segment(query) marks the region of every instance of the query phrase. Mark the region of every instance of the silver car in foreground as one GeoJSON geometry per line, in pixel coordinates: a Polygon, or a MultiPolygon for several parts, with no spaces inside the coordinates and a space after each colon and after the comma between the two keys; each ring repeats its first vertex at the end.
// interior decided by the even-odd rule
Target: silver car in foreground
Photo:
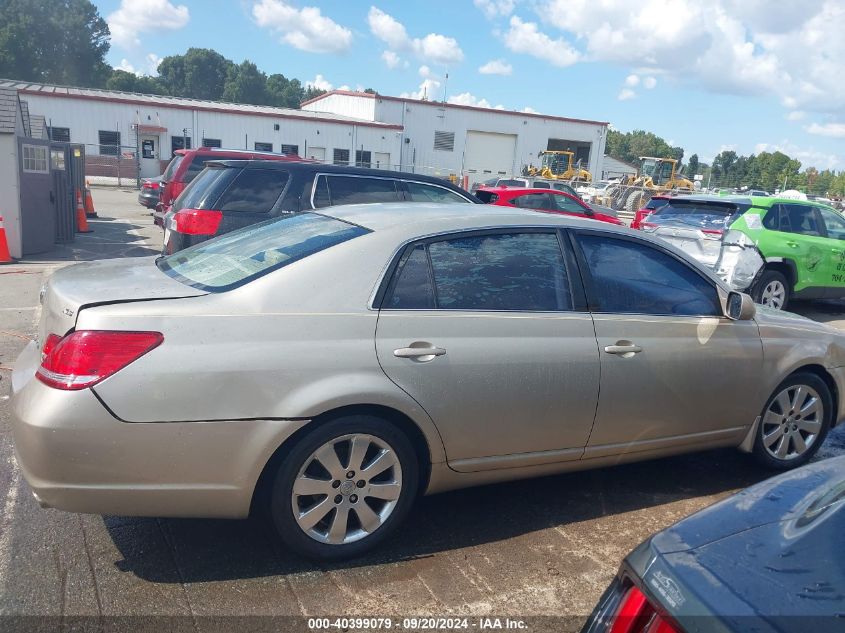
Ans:
{"type": "Polygon", "coordinates": [[[357,555],[386,538],[404,518],[415,497],[461,487],[609,465],[716,447],[738,447],[777,469],[806,463],[844,412],[845,342],[835,330],[794,315],[761,309],[663,241],[603,223],[501,207],[474,205],[384,205],[342,206],[253,225],[165,258],[84,263],[60,270],[46,283],[39,337],[19,357],[13,375],[13,433],[22,471],[42,505],[76,512],[191,517],[245,517],[257,504],[266,504],[282,539],[292,548],[311,557],[336,558],[357,555]]]}

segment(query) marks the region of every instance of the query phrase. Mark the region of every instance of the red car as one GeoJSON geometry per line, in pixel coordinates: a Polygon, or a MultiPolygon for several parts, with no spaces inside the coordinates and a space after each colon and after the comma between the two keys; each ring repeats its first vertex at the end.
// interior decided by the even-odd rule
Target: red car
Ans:
{"type": "Polygon", "coordinates": [[[641,224],[652,212],[668,203],[672,196],[664,195],[655,195],[648,201],[646,205],[637,211],[631,225],[631,229],[641,229],[641,224]]]}
{"type": "Polygon", "coordinates": [[[616,216],[610,215],[613,211],[603,207],[599,210],[585,203],[576,197],[559,190],[501,186],[499,187],[482,187],[478,189],[475,195],[484,203],[495,205],[530,209],[538,211],[585,217],[617,225],[625,225],[616,216]]]}
{"type": "Polygon", "coordinates": [[[189,183],[203,170],[206,161],[219,160],[249,160],[253,159],[291,161],[302,161],[303,159],[294,154],[278,154],[269,152],[201,147],[202,148],[176,150],[161,179],[160,203],[157,207],[157,211],[155,215],[156,224],[160,225],[164,214],[189,183]]]}

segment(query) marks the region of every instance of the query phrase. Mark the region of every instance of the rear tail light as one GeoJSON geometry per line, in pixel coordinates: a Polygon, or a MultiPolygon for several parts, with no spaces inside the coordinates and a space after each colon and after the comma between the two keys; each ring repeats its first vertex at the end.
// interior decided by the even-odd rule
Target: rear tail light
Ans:
{"type": "Polygon", "coordinates": [[[717,240],[721,240],[723,235],[723,230],[701,229],[701,231],[704,235],[705,239],[717,240]]]}
{"type": "Polygon", "coordinates": [[[173,229],[181,234],[200,235],[213,235],[217,232],[223,216],[222,211],[216,210],[182,209],[173,216],[173,229]]]}
{"type": "Polygon", "coordinates": [[[149,181],[147,181],[143,183],[142,187],[146,189],[151,189],[156,190],[160,188],[160,186],[159,182],[149,181]]]}
{"type": "Polygon", "coordinates": [[[613,623],[609,633],[683,633],[660,615],[650,603],[644,594],[637,587],[632,586],[625,594],[613,618],[613,623]]]}
{"type": "Polygon", "coordinates": [[[50,354],[57,344],[61,341],[61,337],[55,334],[49,334],[46,339],[42,348],[41,355],[42,361],[50,354]]]}
{"type": "Polygon", "coordinates": [[[93,386],[122,369],[159,345],[163,340],[163,335],[158,332],[112,331],[83,330],[74,332],[58,341],[51,341],[55,335],[51,335],[45,343],[43,353],[46,353],[36,374],[38,380],[51,387],[63,390],[80,390],[93,386]]]}

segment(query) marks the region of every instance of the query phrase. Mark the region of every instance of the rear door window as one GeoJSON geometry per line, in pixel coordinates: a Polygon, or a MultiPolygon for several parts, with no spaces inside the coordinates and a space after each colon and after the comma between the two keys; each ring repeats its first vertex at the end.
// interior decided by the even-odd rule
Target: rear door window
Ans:
{"type": "Polygon", "coordinates": [[[177,154],[172,158],[167,167],[162,177],[164,182],[169,182],[173,180],[173,176],[178,168],[183,159],[183,155],[177,154]]]}
{"type": "Polygon", "coordinates": [[[326,196],[321,196],[319,202],[322,204],[318,206],[318,199],[315,194],[314,204],[316,208],[332,205],[344,205],[360,203],[399,202],[396,180],[379,178],[353,176],[321,175],[318,179],[316,191],[319,191],[322,185],[321,181],[325,180],[328,191],[326,196]]]}
{"type": "Polygon", "coordinates": [[[816,208],[808,205],[790,204],[781,204],[780,226],[780,230],[788,232],[810,236],[824,236],[824,232],[819,215],[816,208]]]}
{"type": "Polygon", "coordinates": [[[223,194],[218,203],[219,210],[226,212],[242,212],[267,213],[272,209],[281,195],[289,179],[288,171],[263,169],[243,169],[223,194]]]}
{"type": "Polygon", "coordinates": [[[552,195],[552,200],[556,203],[556,208],[563,212],[582,215],[586,215],[586,211],[584,207],[574,200],[565,195],[552,195]]]}
{"type": "Polygon", "coordinates": [[[452,191],[443,187],[429,184],[414,182],[406,182],[409,201],[416,202],[457,203],[469,203],[467,199],[452,191]]]}
{"type": "Polygon", "coordinates": [[[398,266],[391,285],[386,294],[387,299],[382,306],[388,309],[435,309],[435,303],[434,289],[429,264],[427,251],[425,245],[419,245],[403,256],[398,266]]]}
{"type": "Polygon", "coordinates": [[[521,208],[536,210],[549,209],[555,209],[556,207],[551,199],[551,195],[543,193],[532,193],[514,197],[510,202],[515,206],[521,208]]]}

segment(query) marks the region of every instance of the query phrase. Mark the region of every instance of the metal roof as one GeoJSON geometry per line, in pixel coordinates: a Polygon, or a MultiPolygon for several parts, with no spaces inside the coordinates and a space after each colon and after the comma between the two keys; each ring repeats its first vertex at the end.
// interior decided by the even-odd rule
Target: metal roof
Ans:
{"type": "Polygon", "coordinates": [[[377,99],[381,100],[426,105],[441,108],[459,109],[527,118],[542,119],[575,123],[581,123],[607,127],[609,122],[575,118],[531,112],[518,111],[467,105],[402,97],[395,97],[378,94],[343,90],[338,90],[329,91],[302,103],[303,106],[317,102],[333,95],[337,95],[377,99]]]}
{"type": "Polygon", "coordinates": [[[18,106],[18,100],[17,91],[13,89],[4,87],[0,84],[0,133],[7,133],[14,134],[16,130],[16,125],[18,106]]]}
{"type": "Polygon", "coordinates": [[[393,125],[329,113],[293,109],[268,106],[220,102],[178,97],[106,90],[93,88],[84,88],[41,84],[5,79],[0,79],[0,89],[12,89],[22,94],[49,97],[59,97],[149,106],[157,106],[235,114],[239,114],[308,120],[324,123],[348,124],[387,129],[404,129],[399,125],[393,125]]]}

